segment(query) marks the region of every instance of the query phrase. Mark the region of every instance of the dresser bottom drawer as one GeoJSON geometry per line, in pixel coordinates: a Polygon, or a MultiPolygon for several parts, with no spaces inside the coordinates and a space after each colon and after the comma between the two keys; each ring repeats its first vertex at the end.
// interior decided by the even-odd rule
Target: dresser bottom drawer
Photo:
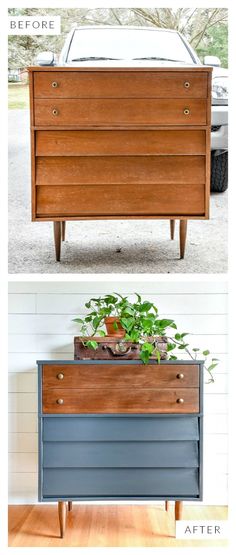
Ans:
{"type": "Polygon", "coordinates": [[[138,468],[112,469],[107,468],[91,469],[60,469],[44,469],[43,474],[43,498],[57,498],[104,497],[110,496],[115,498],[126,497],[130,496],[135,497],[149,496],[154,497],[167,497],[165,496],[178,497],[195,497],[199,496],[198,473],[198,469],[191,468],[185,469],[162,469],[156,468],[142,469],[138,468]]]}
{"type": "Polygon", "coordinates": [[[167,216],[195,216],[204,217],[205,213],[205,184],[182,184],[130,185],[70,185],[60,186],[56,185],[50,186],[47,185],[37,186],[36,191],[36,215],[38,218],[43,217],[70,217],[75,219],[80,217],[115,216],[167,216]]]}

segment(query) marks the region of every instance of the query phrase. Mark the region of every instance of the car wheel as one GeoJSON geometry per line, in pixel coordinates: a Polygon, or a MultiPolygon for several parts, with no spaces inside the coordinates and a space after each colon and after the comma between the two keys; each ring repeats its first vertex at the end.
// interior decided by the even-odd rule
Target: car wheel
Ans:
{"type": "Polygon", "coordinates": [[[211,191],[220,193],[226,191],[228,187],[228,152],[224,152],[218,155],[215,151],[211,151],[211,191]]]}

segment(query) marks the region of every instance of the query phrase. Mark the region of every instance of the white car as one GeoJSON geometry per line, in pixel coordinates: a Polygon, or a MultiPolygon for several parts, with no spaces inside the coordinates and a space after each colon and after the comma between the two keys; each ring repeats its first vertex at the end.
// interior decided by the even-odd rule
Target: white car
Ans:
{"type": "MultiPolygon", "coordinates": [[[[185,38],[178,31],[151,27],[105,26],[84,26],[82,27],[74,27],[67,36],[58,61],[59,66],[84,66],[135,67],[149,67],[198,66],[202,64],[196,53],[185,38]]],[[[226,191],[228,184],[228,70],[220,67],[220,60],[214,56],[206,56],[203,64],[213,66],[212,93],[212,121],[211,144],[211,190],[219,192],[226,191]]],[[[37,56],[37,64],[42,65],[57,65],[56,56],[51,52],[43,52],[37,56]]]]}

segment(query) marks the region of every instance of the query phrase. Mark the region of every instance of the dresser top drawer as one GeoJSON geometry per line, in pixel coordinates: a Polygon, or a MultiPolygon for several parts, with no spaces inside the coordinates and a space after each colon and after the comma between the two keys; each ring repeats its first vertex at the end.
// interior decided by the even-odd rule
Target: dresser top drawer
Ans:
{"type": "Polygon", "coordinates": [[[125,365],[119,366],[114,364],[104,365],[97,365],[93,364],[87,365],[68,365],[52,364],[43,366],[43,388],[60,388],[67,389],[69,388],[92,389],[108,387],[117,388],[146,388],[167,387],[182,388],[199,386],[199,365],[170,365],[166,364],[144,365],[125,365]]]}
{"type": "Polygon", "coordinates": [[[141,72],[136,69],[119,69],[114,71],[114,69],[97,71],[95,68],[85,70],[81,69],[68,72],[64,70],[43,71],[34,73],[34,94],[35,98],[144,98],[173,98],[177,97],[182,98],[206,98],[208,94],[208,73],[203,71],[195,71],[195,68],[192,69],[176,71],[177,70],[161,71],[158,67],[155,71],[152,67],[141,72]]]}

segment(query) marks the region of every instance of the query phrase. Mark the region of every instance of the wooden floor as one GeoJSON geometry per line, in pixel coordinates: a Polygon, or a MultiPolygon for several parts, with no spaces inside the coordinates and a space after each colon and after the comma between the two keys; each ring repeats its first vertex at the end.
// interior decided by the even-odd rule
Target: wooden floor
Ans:
{"type": "MultiPolygon", "coordinates": [[[[58,519],[57,506],[49,505],[19,505],[9,507],[9,547],[146,547],[172,547],[207,546],[212,547],[217,546],[222,547],[227,546],[226,540],[176,540],[173,506],[172,503],[169,512],[165,512],[164,505],[152,506],[131,505],[127,506],[103,505],[85,505],[73,504],[73,510],[67,515],[67,529],[64,539],[60,539],[58,519]]],[[[213,519],[222,520],[227,519],[227,507],[205,507],[184,506],[183,520],[191,520],[195,519],[202,520],[213,519]]]]}

